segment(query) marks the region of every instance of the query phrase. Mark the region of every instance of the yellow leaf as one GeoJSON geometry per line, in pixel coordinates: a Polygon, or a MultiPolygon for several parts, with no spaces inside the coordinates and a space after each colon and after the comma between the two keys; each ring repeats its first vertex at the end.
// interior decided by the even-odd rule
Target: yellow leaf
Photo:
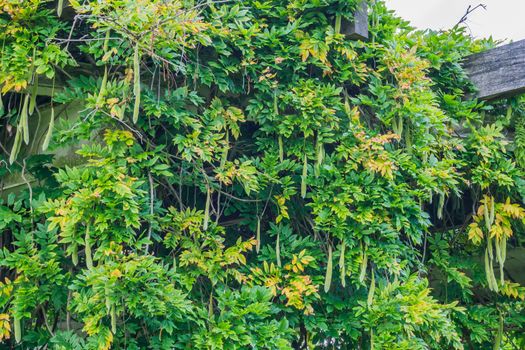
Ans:
{"type": "Polygon", "coordinates": [[[472,223],[469,227],[468,238],[475,244],[480,244],[483,239],[483,232],[477,223],[472,223]]]}
{"type": "Polygon", "coordinates": [[[118,278],[122,276],[122,274],[119,269],[116,269],[111,272],[111,277],[116,277],[118,278]]]}

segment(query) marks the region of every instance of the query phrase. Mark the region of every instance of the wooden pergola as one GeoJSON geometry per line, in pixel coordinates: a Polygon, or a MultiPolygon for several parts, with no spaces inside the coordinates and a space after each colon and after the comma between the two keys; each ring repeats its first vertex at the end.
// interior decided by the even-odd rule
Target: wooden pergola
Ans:
{"type": "Polygon", "coordinates": [[[494,48],[484,52],[467,57],[463,65],[470,79],[478,91],[477,97],[486,100],[491,100],[499,98],[506,98],[518,95],[525,92],[525,40],[521,40],[513,43],[494,48]]]}

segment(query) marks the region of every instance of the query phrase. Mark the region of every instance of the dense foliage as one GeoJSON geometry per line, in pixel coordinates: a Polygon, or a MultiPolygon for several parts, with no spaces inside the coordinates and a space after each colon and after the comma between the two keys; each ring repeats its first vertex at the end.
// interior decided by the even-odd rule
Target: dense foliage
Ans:
{"type": "Polygon", "coordinates": [[[0,342],[7,348],[108,349],[525,349],[525,290],[505,267],[506,257],[524,243],[525,106],[519,98],[488,103],[477,101],[461,66],[462,57],[495,45],[491,40],[473,41],[459,26],[447,32],[415,31],[378,1],[370,1],[370,40],[353,42],[340,33],[355,11],[357,0],[253,0],[237,1],[151,0],[0,0],[0,64],[2,152],[0,159],[0,342]],[[40,92],[47,80],[51,98],[40,92]],[[66,152],[67,162],[55,160],[66,152]]]}

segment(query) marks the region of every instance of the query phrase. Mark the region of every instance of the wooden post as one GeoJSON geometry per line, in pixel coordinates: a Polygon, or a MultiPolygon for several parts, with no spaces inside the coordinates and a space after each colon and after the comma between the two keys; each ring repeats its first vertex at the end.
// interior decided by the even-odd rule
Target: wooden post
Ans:
{"type": "Polygon", "coordinates": [[[361,40],[365,41],[369,38],[368,21],[368,8],[366,0],[362,0],[357,9],[352,22],[345,19],[342,20],[341,30],[342,34],[345,34],[348,39],[355,40],[361,40]]]}
{"type": "Polygon", "coordinates": [[[472,82],[478,90],[477,98],[488,100],[511,97],[525,92],[525,40],[521,40],[516,42],[491,49],[487,51],[469,56],[465,60],[463,66],[472,82]]]}

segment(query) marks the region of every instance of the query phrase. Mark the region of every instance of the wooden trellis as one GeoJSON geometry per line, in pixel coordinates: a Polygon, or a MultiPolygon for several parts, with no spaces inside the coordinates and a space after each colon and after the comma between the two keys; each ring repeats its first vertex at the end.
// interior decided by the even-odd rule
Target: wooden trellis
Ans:
{"type": "Polygon", "coordinates": [[[352,40],[367,40],[369,36],[369,26],[368,7],[366,1],[362,1],[353,17],[353,21],[343,20],[341,28],[342,29],[342,33],[346,35],[346,37],[352,40]]]}
{"type": "Polygon", "coordinates": [[[464,67],[470,79],[478,91],[477,98],[488,100],[499,98],[511,97],[525,92],[525,40],[521,40],[513,43],[494,48],[484,52],[467,57],[464,63],[464,67]]]}

